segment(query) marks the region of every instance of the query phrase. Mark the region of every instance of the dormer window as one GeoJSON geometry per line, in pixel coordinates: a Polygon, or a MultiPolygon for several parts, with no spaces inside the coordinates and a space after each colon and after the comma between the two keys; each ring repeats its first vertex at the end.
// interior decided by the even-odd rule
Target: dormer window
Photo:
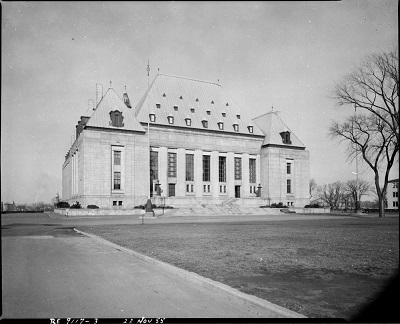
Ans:
{"type": "Polygon", "coordinates": [[[222,130],[224,129],[224,123],[222,122],[218,122],[217,124],[219,129],[222,130]]]}
{"type": "Polygon", "coordinates": [[[204,128],[208,128],[208,121],[205,119],[203,119],[202,122],[202,124],[204,128]]]}
{"type": "Polygon", "coordinates": [[[183,99],[183,97],[181,95],[179,99],[183,99]]]}
{"type": "Polygon", "coordinates": [[[237,119],[240,119],[240,114],[238,114],[236,115],[237,119]]]}
{"type": "Polygon", "coordinates": [[[226,106],[229,106],[229,103],[226,103],[226,106]]]}
{"type": "Polygon", "coordinates": [[[195,101],[198,102],[199,102],[199,99],[197,97],[195,101]]]}
{"type": "Polygon", "coordinates": [[[292,144],[290,137],[290,132],[288,131],[283,131],[285,132],[281,132],[280,134],[282,138],[282,142],[285,144],[292,144]]]}
{"type": "Polygon", "coordinates": [[[166,118],[168,119],[168,123],[170,124],[174,124],[174,117],[171,115],[170,115],[166,118]]]}
{"type": "Polygon", "coordinates": [[[214,101],[211,101],[211,104],[214,104],[214,101]]]}
{"type": "Polygon", "coordinates": [[[154,113],[150,113],[149,116],[150,122],[155,122],[156,120],[156,115],[154,113]]]}
{"type": "Polygon", "coordinates": [[[248,128],[249,133],[253,133],[253,126],[250,125],[246,128],[248,128]]]}
{"type": "Polygon", "coordinates": [[[174,105],[174,110],[177,111],[178,110],[178,106],[176,105],[174,105]]]}
{"type": "Polygon", "coordinates": [[[207,115],[210,115],[212,113],[210,112],[212,111],[208,110],[206,111],[207,115]]]}
{"type": "Polygon", "coordinates": [[[187,126],[191,126],[191,118],[187,117],[186,119],[185,117],[185,121],[187,126]]]}
{"type": "Polygon", "coordinates": [[[166,94],[164,92],[163,97],[166,97],[166,94]]]}
{"type": "Polygon", "coordinates": [[[194,108],[190,108],[191,113],[195,113],[195,109],[194,108]]]}
{"type": "Polygon", "coordinates": [[[156,103],[156,106],[157,108],[161,108],[161,104],[160,103],[156,103]]]}
{"type": "Polygon", "coordinates": [[[110,112],[110,116],[111,122],[110,120],[110,125],[116,127],[123,127],[124,125],[123,120],[124,118],[121,111],[115,110],[110,112]]]}
{"type": "Polygon", "coordinates": [[[226,112],[222,112],[222,116],[225,117],[226,117],[226,112]]]}
{"type": "Polygon", "coordinates": [[[239,130],[239,124],[235,123],[236,124],[233,124],[234,131],[238,132],[239,130]]]}

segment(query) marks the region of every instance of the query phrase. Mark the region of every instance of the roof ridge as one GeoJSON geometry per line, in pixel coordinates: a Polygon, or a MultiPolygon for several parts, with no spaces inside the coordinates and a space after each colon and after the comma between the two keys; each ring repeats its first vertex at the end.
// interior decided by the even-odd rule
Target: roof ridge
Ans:
{"type": "Polygon", "coordinates": [[[263,114],[253,118],[252,120],[262,117],[266,115],[274,113],[272,114],[274,114],[279,118],[278,114],[277,116],[277,111],[269,111],[263,114]]]}
{"type": "Polygon", "coordinates": [[[213,84],[215,85],[222,86],[219,84],[214,82],[202,80],[196,79],[180,76],[168,74],[163,73],[159,73],[156,75],[160,75],[172,77],[183,79],[194,81],[200,82],[213,84]]]}

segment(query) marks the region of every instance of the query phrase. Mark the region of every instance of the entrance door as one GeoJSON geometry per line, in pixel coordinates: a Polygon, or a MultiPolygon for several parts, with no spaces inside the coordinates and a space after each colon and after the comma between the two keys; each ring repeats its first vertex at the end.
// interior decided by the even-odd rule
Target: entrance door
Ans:
{"type": "Polygon", "coordinates": [[[240,187],[242,186],[236,185],[235,188],[235,198],[240,198],[240,187]]]}
{"type": "Polygon", "coordinates": [[[168,189],[169,197],[174,197],[175,195],[175,184],[171,184],[171,182],[168,186],[169,190],[168,189]]]}

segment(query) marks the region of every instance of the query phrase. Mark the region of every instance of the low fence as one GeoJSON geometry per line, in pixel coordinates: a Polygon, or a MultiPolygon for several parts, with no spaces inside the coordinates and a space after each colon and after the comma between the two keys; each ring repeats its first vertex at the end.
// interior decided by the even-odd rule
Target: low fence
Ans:
{"type": "MultiPolygon", "coordinates": [[[[54,212],[61,215],[69,217],[73,217],[96,216],[136,216],[134,215],[140,216],[145,214],[145,210],[141,209],[72,209],[68,208],[62,209],[54,209],[54,212]]],[[[158,216],[167,213],[170,209],[155,208],[154,210],[155,216],[158,216]]]]}
{"type": "Polygon", "coordinates": [[[291,211],[293,211],[297,213],[306,214],[327,214],[331,212],[331,211],[330,207],[311,208],[291,207],[293,208],[287,208],[291,211]]]}

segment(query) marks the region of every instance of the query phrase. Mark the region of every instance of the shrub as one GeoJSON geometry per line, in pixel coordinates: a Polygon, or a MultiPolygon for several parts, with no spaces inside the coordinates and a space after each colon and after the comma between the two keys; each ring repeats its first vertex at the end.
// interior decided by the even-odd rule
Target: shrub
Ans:
{"type": "Polygon", "coordinates": [[[306,205],[305,204],[304,208],[321,208],[321,206],[317,203],[314,204],[306,205]]]}
{"type": "Polygon", "coordinates": [[[98,209],[100,208],[96,205],[89,205],[88,204],[87,209],[98,209]]]}
{"type": "Polygon", "coordinates": [[[56,205],[57,208],[70,208],[70,206],[68,202],[60,201],[62,202],[58,202],[56,205]]]}
{"type": "Polygon", "coordinates": [[[74,209],[80,209],[81,207],[80,203],[78,202],[77,202],[69,208],[74,209]]]}

